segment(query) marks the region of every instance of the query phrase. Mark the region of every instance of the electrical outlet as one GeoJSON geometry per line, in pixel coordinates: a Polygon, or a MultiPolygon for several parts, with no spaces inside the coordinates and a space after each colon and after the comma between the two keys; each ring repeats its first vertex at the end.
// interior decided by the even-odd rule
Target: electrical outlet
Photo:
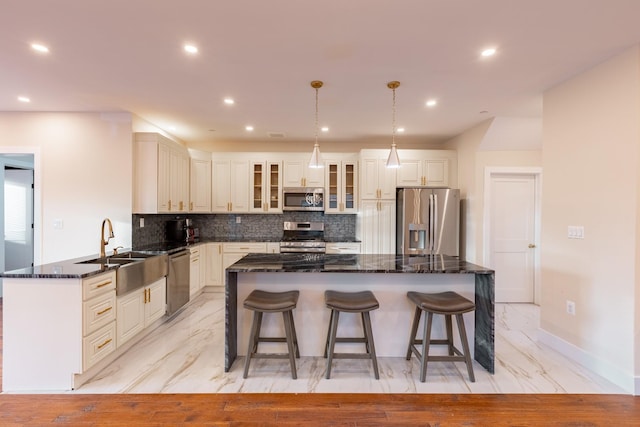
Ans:
{"type": "Polygon", "coordinates": [[[242,217],[238,216],[236,218],[236,224],[240,224],[241,222],[241,218],[242,217]]]}
{"type": "Polygon", "coordinates": [[[54,219],[53,224],[53,228],[56,229],[62,229],[64,228],[64,224],[62,219],[54,219]]]}
{"type": "Polygon", "coordinates": [[[140,217],[139,222],[139,226],[140,228],[144,228],[145,224],[144,219],[144,217],[140,217]]]}
{"type": "Polygon", "coordinates": [[[575,315],[576,313],[576,309],[575,302],[570,300],[567,300],[566,303],[566,309],[567,313],[571,315],[575,315]]]}

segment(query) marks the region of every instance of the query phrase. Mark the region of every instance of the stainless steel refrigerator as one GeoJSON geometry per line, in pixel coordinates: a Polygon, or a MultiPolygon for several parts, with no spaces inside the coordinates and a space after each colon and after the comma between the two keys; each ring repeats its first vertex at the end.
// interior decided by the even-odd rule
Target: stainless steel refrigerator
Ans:
{"type": "Polygon", "coordinates": [[[460,216],[460,202],[459,189],[441,188],[408,187],[397,189],[396,254],[413,255],[421,255],[438,254],[454,256],[459,256],[460,216]]]}

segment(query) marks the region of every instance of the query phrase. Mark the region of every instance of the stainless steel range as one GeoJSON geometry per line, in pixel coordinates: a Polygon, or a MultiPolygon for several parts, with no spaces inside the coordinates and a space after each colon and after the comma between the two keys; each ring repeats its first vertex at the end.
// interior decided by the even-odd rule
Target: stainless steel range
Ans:
{"type": "Polygon", "coordinates": [[[280,243],[280,253],[325,253],[326,245],[324,239],[324,223],[320,222],[294,222],[286,221],[283,226],[284,231],[282,240],[280,243]]]}

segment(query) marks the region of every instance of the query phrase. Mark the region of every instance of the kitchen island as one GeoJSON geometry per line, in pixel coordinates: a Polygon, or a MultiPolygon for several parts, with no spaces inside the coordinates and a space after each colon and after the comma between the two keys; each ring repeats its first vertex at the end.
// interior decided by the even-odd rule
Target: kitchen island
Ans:
{"type": "MultiPolygon", "coordinates": [[[[476,303],[476,312],[465,314],[465,323],[470,336],[474,337],[472,349],[474,359],[490,373],[495,371],[494,320],[494,271],[456,258],[442,255],[416,256],[373,254],[346,255],[342,254],[249,254],[226,269],[226,301],[225,372],[229,371],[235,359],[246,351],[251,313],[242,307],[243,300],[254,288],[277,292],[296,289],[300,291],[300,297],[294,314],[301,356],[319,356],[323,354],[330,311],[324,305],[323,293],[328,289],[347,291],[372,290],[380,303],[380,308],[371,313],[377,356],[382,357],[405,357],[407,348],[411,321],[415,308],[406,297],[406,291],[435,292],[454,290],[476,303]]],[[[359,317],[343,317],[338,334],[360,334],[359,317]]],[[[263,322],[264,336],[281,334],[281,319],[269,315],[263,322]]],[[[436,316],[433,331],[444,330],[444,322],[436,316]]]]}

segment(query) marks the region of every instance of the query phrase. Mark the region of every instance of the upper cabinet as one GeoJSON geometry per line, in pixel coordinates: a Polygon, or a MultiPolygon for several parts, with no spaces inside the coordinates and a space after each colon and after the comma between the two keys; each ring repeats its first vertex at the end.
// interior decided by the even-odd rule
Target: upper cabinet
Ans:
{"type": "Polygon", "coordinates": [[[325,161],[325,214],[357,214],[357,208],[358,161],[352,155],[348,155],[341,159],[329,159],[325,161]]]}
{"type": "Polygon", "coordinates": [[[187,149],[181,145],[157,133],[135,133],[134,138],[134,201],[133,205],[134,213],[164,213],[185,212],[189,211],[189,171],[190,161],[187,149]]]}
{"type": "Polygon", "coordinates": [[[189,211],[196,213],[206,213],[211,212],[212,176],[212,168],[211,153],[198,151],[189,149],[189,153],[191,157],[190,172],[190,196],[189,211]]]}
{"type": "Polygon", "coordinates": [[[281,196],[282,180],[282,163],[278,161],[252,161],[251,166],[250,207],[248,211],[256,213],[282,213],[282,200],[281,196]]]}
{"type": "Polygon", "coordinates": [[[397,187],[414,186],[447,187],[457,187],[457,152],[450,150],[399,150],[399,154],[401,161],[401,166],[398,170],[397,175],[397,187]]]}
{"type": "Polygon", "coordinates": [[[309,168],[308,164],[309,162],[310,154],[306,155],[295,155],[291,157],[287,157],[284,161],[283,182],[283,187],[324,187],[324,172],[325,174],[324,168],[309,168]]]}
{"type": "Polygon", "coordinates": [[[241,158],[214,158],[212,164],[212,212],[217,213],[245,213],[249,212],[249,161],[241,158]]]}
{"type": "Polygon", "coordinates": [[[396,183],[396,172],[398,169],[386,167],[386,163],[388,150],[362,150],[360,154],[360,198],[371,200],[384,200],[395,199],[396,183]]]}

